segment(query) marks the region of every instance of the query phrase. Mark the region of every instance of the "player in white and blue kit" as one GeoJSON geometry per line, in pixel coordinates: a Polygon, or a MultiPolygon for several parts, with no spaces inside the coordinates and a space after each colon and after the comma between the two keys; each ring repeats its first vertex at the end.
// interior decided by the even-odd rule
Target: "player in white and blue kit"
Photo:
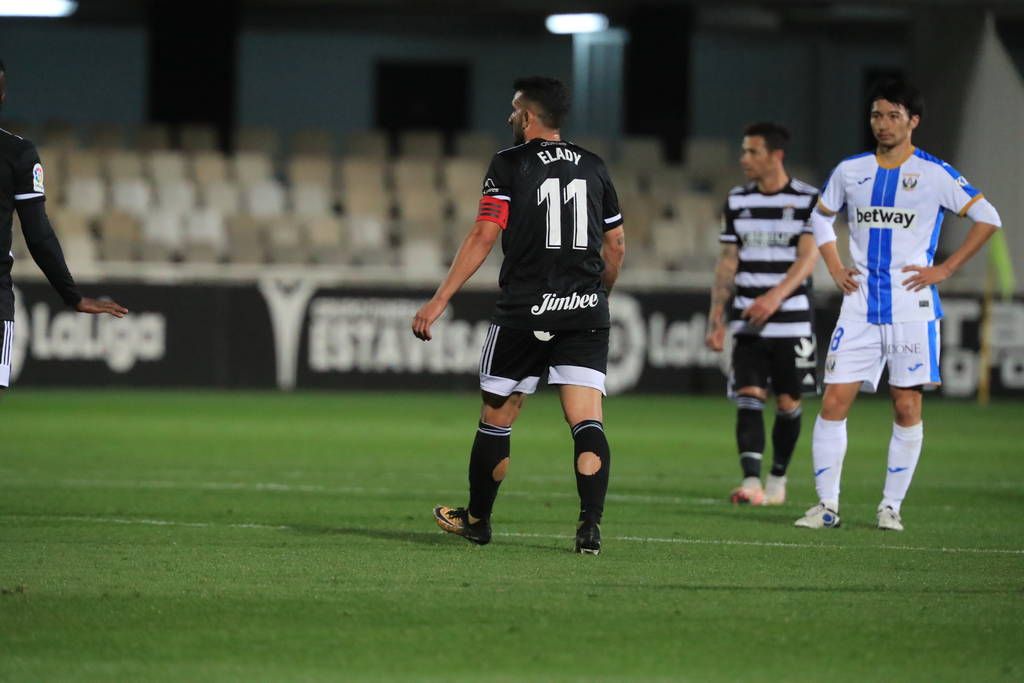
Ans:
{"type": "Polygon", "coordinates": [[[828,347],[825,368],[826,388],[813,434],[812,451],[815,482],[820,502],[796,522],[796,526],[810,528],[839,527],[840,474],[847,445],[846,418],[859,390],[874,392],[887,365],[894,415],[883,497],[877,512],[878,529],[903,530],[900,509],[916,467],[923,441],[922,389],[939,383],[940,320],[942,309],[936,286],[970,259],[1002,224],[996,209],[957,171],[941,160],[911,145],[911,135],[921,121],[923,106],[919,92],[909,84],[888,80],[873,91],[870,107],[870,121],[878,150],[845,159],[834,169],[811,217],[816,241],[828,270],[845,295],[839,318],[828,347]],[[963,244],[941,264],[933,263],[942,223],[946,211],[970,218],[974,222],[963,244]],[[856,267],[850,269],[842,264],[835,243],[834,218],[845,206],[850,230],[850,251],[856,267]]]}

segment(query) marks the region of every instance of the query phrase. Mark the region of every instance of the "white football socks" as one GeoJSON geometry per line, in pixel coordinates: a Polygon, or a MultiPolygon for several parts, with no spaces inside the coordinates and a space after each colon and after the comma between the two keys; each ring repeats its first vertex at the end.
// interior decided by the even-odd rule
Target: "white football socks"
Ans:
{"type": "Polygon", "coordinates": [[[903,427],[894,423],[892,435],[889,446],[886,478],[883,493],[882,507],[890,506],[896,513],[900,513],[900,507],[910,485],[921,452],[923,440],[923,422],[909,427],[903,427]]]}
{"type": "Polygon", "coordinates": [[[816,489],[820,501],[833,510],[838,512],[841,470],[847,447],[846,419],[838,421],[825,420],[819,415],[815,422],[812,440],[812,458],[816,489]]]}

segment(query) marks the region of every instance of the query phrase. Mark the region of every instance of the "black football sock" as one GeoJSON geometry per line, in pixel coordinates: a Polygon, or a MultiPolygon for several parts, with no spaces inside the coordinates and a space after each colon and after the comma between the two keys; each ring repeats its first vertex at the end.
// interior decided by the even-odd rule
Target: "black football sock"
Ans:
{"type": "Polygon", "coordinates": [[[773,461],[770,473],[775,476],[784,476],[787,470],[800,434],[802,409],[798,407],[790,411],[781,411],[777,412],[772,432],[773,452],[773,461]]]}
{"type": "Polygon", "coordinates": [[[762,456],[765,445],[765,433],[762,415],[764,402],[755,397],[747,396],[737,396],[736,401],[737,406],[736,435],[737,445],[744,478],[751,477],[760,477],[762,456]]]}
{"type": "Polygon", "coordinates": [[[494,479],[495,469],[510,453],[510,427],[497,427],[480,421],[472,449],[469,467],[470,498],[468,507],[470,515],[476,518],[485,520],[490,518],[497,493],[501,482],[494,479]]]}
{"type": "Polygon", "coordinates": [[[608,486],[611,454],[602,423],[596,420],[585,420],[571,427],[574,443],[574,457],[573,462],[581,508],[579,520],[600,523],[603,513],[603,509],[608,486]],[[578,461],[581,453],[593,452],[600,461],[600,466],[596,473],[588,475],[580,474],[578,461]]]}

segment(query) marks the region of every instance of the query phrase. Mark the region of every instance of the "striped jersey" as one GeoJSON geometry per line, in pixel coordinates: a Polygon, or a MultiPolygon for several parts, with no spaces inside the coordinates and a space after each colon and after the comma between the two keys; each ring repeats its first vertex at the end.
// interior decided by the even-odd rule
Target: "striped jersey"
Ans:
{"type": "Polygon", "coordinates": [[[813,233],[809,223],[810,214],[818,200],[817,188],[792,177],[784,188],[772,194],[762,193],[754,182],[734,188],[728,196],[723,211],[720,241],[726,244],[736,244],[738,248],[738,266],[735,278],[735,294],[730,329],[734,334],[757,335],[764,337],[810,337],[812,333],[811,316],[811,281],[810,277],[792,292],[763,327],[755,327],[739,316],[757,298],[781,282],[797,257],[797,244],[801,235],[813,233]]]}
{"type": "Polygon", "coordinates": [[[822,192],[820,203],[827,211],[838,212],[845,206],[850,230],[850,251],[856,267],[862,274],[858,291],[844,297],[840,318],[877,324],[935,320],[943,316],[936,286],[914,293],[900,284],[912,274],[901,272],[906,265],[929,266],[933,264],[945,210],[962,215],[983,196],[957,171],[947,163],[919,149],[915,149],[901,164],[890,168],[880,165],[874,153],[868,152],[845,159],[834,170],[822,192]]]}

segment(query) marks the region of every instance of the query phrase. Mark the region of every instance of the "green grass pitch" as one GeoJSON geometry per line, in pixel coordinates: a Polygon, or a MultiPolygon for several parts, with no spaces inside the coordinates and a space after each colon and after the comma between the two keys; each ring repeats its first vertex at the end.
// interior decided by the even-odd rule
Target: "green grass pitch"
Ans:
{"type": "Polygon", "coordinates": [[[862,400],[853,411],[843,485],[843,529],[814,532],[791,524],[814,501],[808,439],[817,404],[805,406],[804,431],[790,474],[790,502],[780,508],[733,508],[725,499],[739,478],[733,443],[733,409],[723,398],[615,396],[607,401],[605,420],[614,454],[601,557],[580,557],[570,553],[576,508],[570,440],[552,391],[531,398],[513,431],[511,468],[496,505],[494,542],[481,548],[438,531],[431,518],[431,506],[466,502],[466,466],[479,408],[475,394],[248,394],[14,390],[0,405],[0,681],[829,681],[1021,681],[1024,677],[1024,414],[1020,403],[972,404],[927,397],[925,451],[903,512],[907,532],[885,534],[872,527],[884,476],[890,417],[884,400],[862,400]]]}

